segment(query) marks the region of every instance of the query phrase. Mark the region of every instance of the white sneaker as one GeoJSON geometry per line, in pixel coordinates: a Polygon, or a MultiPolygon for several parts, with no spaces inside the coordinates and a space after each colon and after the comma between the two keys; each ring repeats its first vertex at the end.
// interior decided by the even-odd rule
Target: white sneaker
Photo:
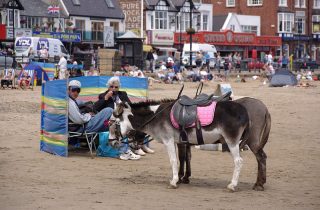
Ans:
{"type": "Polygon", "coordinates": [[[129,160],[129,154],[127,153],[123,153],[118,157],[122,160],[129,160]]]}
{"type": "Polygon", "coordinates": [[[142,157],[140,155],[134,154],[130,149],[128,152],[129,156],[129,160],[138,160],[142,157]]]}
{"type": "Polygon", "coordinates": [[[139,155],[134,154],[131,150],[129,150],[125,153],[121,154],[119,158],[122,160],[138,160],[142,157],[139,155]]]}
{"type": "Polygon", "coordinates": [[[144,146],[143,144],[142,149],[145,153],[149,153],[152,154],[156,152],[145,145],[144,146]]]}
{"type": "Polygon", "coordinates": [[[140,149],[134,151],[135,154],[143,156],[147,154],[140,148],[140,149]]]}

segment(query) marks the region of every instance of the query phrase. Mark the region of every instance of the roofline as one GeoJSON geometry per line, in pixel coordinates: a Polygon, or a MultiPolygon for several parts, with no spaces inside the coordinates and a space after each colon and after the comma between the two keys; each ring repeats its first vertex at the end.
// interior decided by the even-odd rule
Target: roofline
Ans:
{"type": "Polygon", "coordinates": [[[60,2],[68,17],[69,15],[70,17],[70,14],[68,10],[67,9],[67,8],[62,0],[60,0],[60,2]]]}

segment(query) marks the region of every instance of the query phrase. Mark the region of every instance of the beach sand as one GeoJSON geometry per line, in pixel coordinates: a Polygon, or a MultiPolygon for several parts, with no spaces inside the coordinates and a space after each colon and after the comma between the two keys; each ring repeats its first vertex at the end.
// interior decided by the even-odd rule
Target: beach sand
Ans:
{"type": "MultiPolygon", "coordinates": [[[[163,145],[157,142],[152,142],[151,146],[157,153],[149,154],[137,161],[126,161],[109,158],[97,158],[91,159],[89,152],[74,152],[67,158],[60,157],[39,151],[40,109],[40,87],[36,87],[34,91],[10,90],[0,90],[0,209],[127,209],[170,209],[174,210],[185,209],[305,209],[320,209],[320,160],[320,82],[311,82],[317,87],[291,87],[271,88],[261,82],[248,79],[246,83],[237,83],[230,81],[235,96],[249,96],[262,100],[267,106],[271,114],[272,124],[269,140],[265,147],[265,151],[268,157],[267,162],[267,181],[264,192],[253,191],[252,187],[256,180],[257,164],[254,155],[249,151],[241,152],[244,162],[239,181],[238,192],[230,193],[226,188],[232,177],[233,161],[229,154],[216,151],[203,151],[192,148],[192,170],[191,183],[187,185],[180,185],[178,189],[166,189],[172,176],[168,156],[163,145]]],[[[177,84],[153,84],[148,94],[151,99],[174,98],[178,95],[181,85],[177,84]]],[[[192,97],[196,91],[197,83],[185,83],[185,88],[183,93],[192,97]]],[[[212,94],[218,83],[209,82],[204,85],[203,92],[212,94]]]]}

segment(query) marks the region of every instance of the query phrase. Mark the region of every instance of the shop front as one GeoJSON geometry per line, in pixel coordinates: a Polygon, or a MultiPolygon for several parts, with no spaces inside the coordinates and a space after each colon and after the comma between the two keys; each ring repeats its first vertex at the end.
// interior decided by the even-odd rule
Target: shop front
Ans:
{"type": "Polygon", "coordinates": [[[147,32],[147,44],[151,45],[153,49],[157,50],[158,54],[158,56],[174,56],[174,53],[178,50],[175,48],[173,48],[174,40],[174,33],[170,31],[156,30],[150,30],[148,31],[147,32]]]}
{"type": "MultiPolygon", "coordinates": [[[[277,53],[281,48],[282,44],[281,37],[271,36],[258,36],[252,33],[236,33],[232,31],[228,30],[223,32],[198,32],[191,36],[194,43],[205,43],[214,45],[221,56],[226,56],[230,53],[239,52],[242,58],[252,58],[252,52],[256,50],[258,54],[258,58],[263,58],[264,54],[271,52],[275,55],[277,55],[277,53]]],[[[184,43],[189,43],[190,37],[187,33],[175,33],[174,38],[174,46],[180,46],[184,43]]]]}

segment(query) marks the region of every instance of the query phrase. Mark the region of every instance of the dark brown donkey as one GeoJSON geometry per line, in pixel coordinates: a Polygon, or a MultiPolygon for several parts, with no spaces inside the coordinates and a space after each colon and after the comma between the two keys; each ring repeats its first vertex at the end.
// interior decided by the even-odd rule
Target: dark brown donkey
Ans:
{"type": "MultiPolygon", "coordinates": [[[[242,139],[243,144],[240,144],[240,148],[246,144],[247,144],[256,157],[258,165],[258,170],[257,179],[253,189],[260,191],[264,190],[263,186],[266,182],[266,161],[267,157],[263,149],[268,140],[269,135],[271,127],[271,117],[269,112],[266,106],[259,100],[253,98],[246,97],[234,101],[240,104],[246,108],[249,116],[250,123],[246,139],[242,139]]],[[[179,167],[179,182],[187,184],[190,182],[189,178],[191,175],[191,153],[190,144],[178,144],[178,150],[180,166],[179,167]],[[186,171],[184,171],[184,166],[186,163],[186,171]]]]}

